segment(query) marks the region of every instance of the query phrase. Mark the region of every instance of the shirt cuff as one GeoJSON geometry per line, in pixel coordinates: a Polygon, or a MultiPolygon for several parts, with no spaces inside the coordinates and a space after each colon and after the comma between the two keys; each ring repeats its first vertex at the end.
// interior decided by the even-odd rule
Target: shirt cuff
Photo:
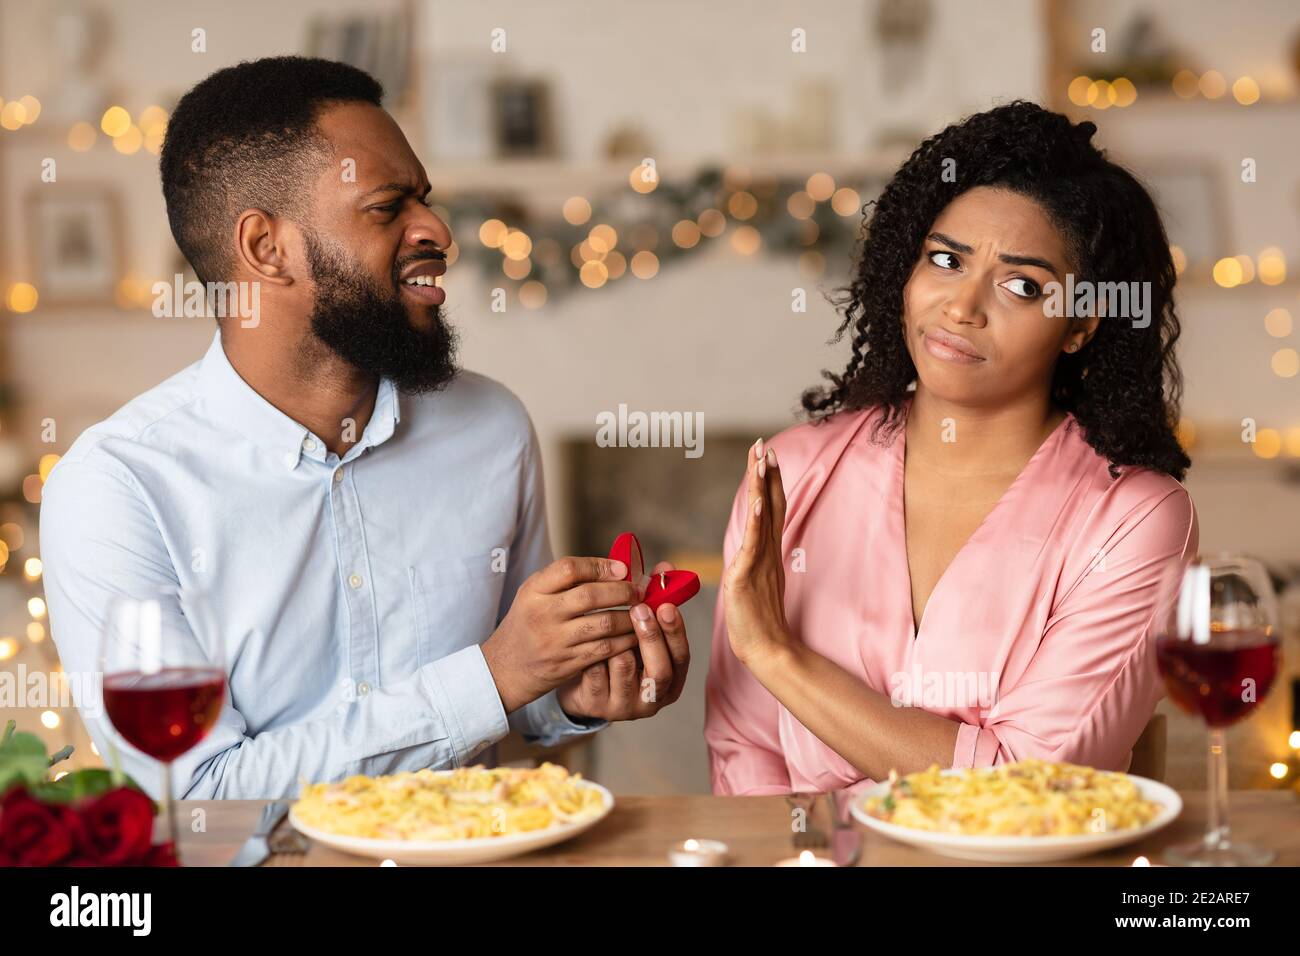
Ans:
{"type": "Polygon", "coordinates": [[[991,730],[967,723],[962,723],[959,727],[955,745],[952,765],[954,769],[985,768],[993,766],[1000,748],[1000,741],[991,730]]]}
{"type": "Polygon", "coordinates": [[[608,722],[602,719],[573,718],[566,714],[559,703],[557,690],[553,690],[510,715],[509,722],[511,728],[522,734],[527,742],[548,746],[555,746],[565,737],[592,734],[607,726],[608,722]]]}
{"type": "Polygon", "coordinates": [[[424,666],[420,670],[422,685],[433,707],[440,713],[453,745],[453,754],[458,765],[465,765],[479,752],[507,735],[509,725],[495,682],[479,645],[473,645],[424,666]]]}

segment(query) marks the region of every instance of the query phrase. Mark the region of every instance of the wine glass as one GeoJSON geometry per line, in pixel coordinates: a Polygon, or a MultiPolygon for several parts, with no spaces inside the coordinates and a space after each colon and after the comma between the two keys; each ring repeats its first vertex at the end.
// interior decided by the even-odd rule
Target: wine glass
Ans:
{"type": "Polygon", "coordinates": [[[105,711],[117,732],[132,746],[162,763],[162,792],[167,840],[179,858],[170,764],[202,740],[214,725],[223,705],[226,677],[210,607],[202,595],[174,590],[142,597],[115,597],[110,603],[105,620],[100,657],[105,711]]]}
{"type": "Polygon", "coordinates": [[[1169,848],[1164,857],[1171,863],[1202,866],[1264,865],[1274,859],[1273,851],[1232,840],[1228,819],[1228,769],[1224,728],[1250,715],[1272,686],[1280,667],[1278,604],[1270,579],[1260,562],[1239,554],[1222,553],[1206,558],[1198,558],[1183,568],[1180,561],[1172,564],[1162,580],[1160,606],[1154,629],[1157,665],[1172,701],[1182,710],[1205,721],[1208,726],[1208,829],[1202,840],[1169,848]]]}

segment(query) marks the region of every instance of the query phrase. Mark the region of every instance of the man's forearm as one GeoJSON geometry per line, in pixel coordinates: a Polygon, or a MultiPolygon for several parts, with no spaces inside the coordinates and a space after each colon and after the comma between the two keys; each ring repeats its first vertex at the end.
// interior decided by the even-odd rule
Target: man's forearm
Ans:
{"type": "Polygon", "coordinates": [[[297,796],[303,782],[335,780],[354,774],[376,775],[429,768],[449,768],[472,762],[473,755],[505,736],[510,727],[478,647],[471,647],[426,665],[403,681],[341,704],[341,712],[248,736],[224,718],[206,741],[175,763],[179,788],[187,798],[255,799],[297,796]]]}

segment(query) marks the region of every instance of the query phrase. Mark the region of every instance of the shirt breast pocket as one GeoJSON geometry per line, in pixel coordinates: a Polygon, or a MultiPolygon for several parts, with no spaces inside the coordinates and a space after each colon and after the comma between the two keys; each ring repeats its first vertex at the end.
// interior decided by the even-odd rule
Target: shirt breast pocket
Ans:
{"type": "Polygon", "coordinates": [[[419,667],[469,646],[483,642],[495,629],[505,578],[504,567],[498,572],[493,552],[480,555],[452,556],[421,562],[408,568],[419,667]]]}

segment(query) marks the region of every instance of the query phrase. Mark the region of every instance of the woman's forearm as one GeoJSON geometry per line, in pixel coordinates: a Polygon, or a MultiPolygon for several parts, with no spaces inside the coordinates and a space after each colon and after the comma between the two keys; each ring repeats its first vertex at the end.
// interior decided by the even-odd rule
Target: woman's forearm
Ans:
{"type": "Polygon", "coordinates": [[[870,779],[883,780],[893,768],[901,774],[924,769],[937,762],[943,768],[951,765],[960,723],[914,707],[900,707],[833,662],[801,644],[787,644],[745,662],[758,680],[813,734],[870,779]]]}

